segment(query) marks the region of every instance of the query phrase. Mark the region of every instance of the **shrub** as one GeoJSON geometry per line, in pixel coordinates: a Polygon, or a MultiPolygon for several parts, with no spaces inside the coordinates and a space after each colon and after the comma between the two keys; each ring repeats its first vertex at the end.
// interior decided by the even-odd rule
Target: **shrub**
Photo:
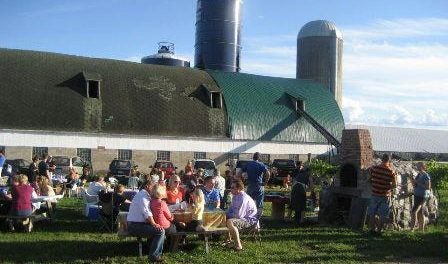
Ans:
{"type": "Polygon", "coordinates": [[[427,163],[427,171],[429,174],[431,178],[431,184],[434,191],[437,192],[438,196],[440,196],[439,193],[440,190],[447,190],[448,188],[448,164],[444,163],[441,163],[434,160],[431,160],[431,161],[427,163]]]}

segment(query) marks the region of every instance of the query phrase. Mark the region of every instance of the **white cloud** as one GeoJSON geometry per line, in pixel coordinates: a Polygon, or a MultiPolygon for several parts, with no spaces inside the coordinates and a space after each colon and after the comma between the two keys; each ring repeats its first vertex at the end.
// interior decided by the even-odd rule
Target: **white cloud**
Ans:
{"type": "Polygon", "coordinates": [[[355,28],[348,28],[343,30],[344,37],[351,36],[352,38],[365,39],[372,39],[374,40],[386,38],[399,38],[414,37],[437,36],[446,36],[448,29],[448,20],[440,18],[430,18],[408,19],[404,18],[402,19],[388,20],[380,19],[373,22],[368,25],[355,28]]]}
{"type": "Polygon", "coordinates": [[[355,123],[362,121],[361,118],[364,114],[364,110],[362,109],[361,102],[350,99],[351,98],[344,97],[343,99],[343,103],[342,110],[346,120],[345,119],[346,122],[355,123]]]}

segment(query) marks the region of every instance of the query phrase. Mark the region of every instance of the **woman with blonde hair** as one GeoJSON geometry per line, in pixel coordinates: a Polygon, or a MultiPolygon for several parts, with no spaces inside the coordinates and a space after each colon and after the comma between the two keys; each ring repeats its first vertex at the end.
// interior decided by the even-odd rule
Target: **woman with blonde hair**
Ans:
{"type": "Polygon", "coordinates": [[[52,187],[49,183],[49,181],[47,177],[39,177],[38,183],[39,189],[39,191],[40,195],[45,196],[55,196],[55,193],[52,187]]]}
{"type": "Polygon", "coordinates": [[[153,215],[154,221],[158,224],[164,229],[166,234],[176,233],[176,226],[172,223],[174,219],[173,215],[170,212],[167,204],[162,198],[166,197],[166,190],[164,186],[157,184],[153,188],[151,194],[150,208],[153,215]]]}
{"type": "Polygon", "coordinates": [[[11,214],[15,216],[28,216],[33,213],[32,200],[33,192],[34,190],[32,186],[28,184],[28,177],[23,174],[14,176],[14,179],[17,180],[17,184],[12,184],[11,189],[12,201],[11,214]]]}
{"type": "Polygon", "coordinates": [[[204,231],[205,229],[203,226],[203,214],[204,210],[205,202],[204,194],[199,185],[195,185],[197,186],[194,186],[194,190],[191,194],[191,199],[192,203],[189,205],[191,205],[192,215],[192,221],[187,224],[186,229],[186,230],[191,231],[204,231]]]}

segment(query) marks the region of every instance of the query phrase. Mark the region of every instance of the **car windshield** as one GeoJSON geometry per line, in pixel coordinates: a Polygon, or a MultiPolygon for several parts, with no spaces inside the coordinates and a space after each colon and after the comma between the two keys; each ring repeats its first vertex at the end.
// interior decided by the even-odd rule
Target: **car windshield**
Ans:
{"type": "Polygon", "coordinates": [[[165,162],[156,162],[155,167],[158,168],[173,168],[173,165],[171,163],[165,162]]]}
{"type": "Polygon", "coordinates": [[[53,157],[52,161],[53,161],[56,166],[70,166],[70,158],[68,157],[53,157]]]}
{"type": "Polygon", "coordinates": [[[294,167],[295,165],[294,161],[292,160],[274,160],[273,165],[274,167],[278,166],[283,167],[294,167]]]}
{"type": "Polygon", "coordinates": [[[130,168],[131,166],[131,165],[130,161],[115,160],[115,162],[114,160],[112,166],[118,168],[130,168]]]}
{"type": "Polygon", "coordinates": [[[211,161],[196,161],[194,165],[194,168],[197,169],[202,168],[207,170],[214,169],[215,169],[215,166],[213,162],[211,161]]]}

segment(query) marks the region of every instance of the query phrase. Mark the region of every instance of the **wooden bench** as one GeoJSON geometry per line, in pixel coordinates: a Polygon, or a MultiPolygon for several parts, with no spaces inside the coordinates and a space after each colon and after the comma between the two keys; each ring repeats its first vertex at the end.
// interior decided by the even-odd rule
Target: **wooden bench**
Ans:
{"type": "MultiPolygon", "coordinates": [[[[204,231],[196,232],[198,231],[181,231],[171,234],[167,234],[166,236],[171,238],[171,242],[169,246],[169,251],[177,251],[180,239],[184,236],[195,235],[203,235],[205,246],[205,251],[208,255],[209,251],[209,237],[213,235],[224,234],[228,233],[228,227],[219,227],[217,228],[210,228],[204,231]]],[[[136,237],[138,244],[138,250],[139,256],[142,256],[142,248],[143,238],[148,238],[148,236],[138,236],[129,234],[127,231],[122,230],[117,233],[118,237],[122,238],[131,237],[136,237]]]]}

